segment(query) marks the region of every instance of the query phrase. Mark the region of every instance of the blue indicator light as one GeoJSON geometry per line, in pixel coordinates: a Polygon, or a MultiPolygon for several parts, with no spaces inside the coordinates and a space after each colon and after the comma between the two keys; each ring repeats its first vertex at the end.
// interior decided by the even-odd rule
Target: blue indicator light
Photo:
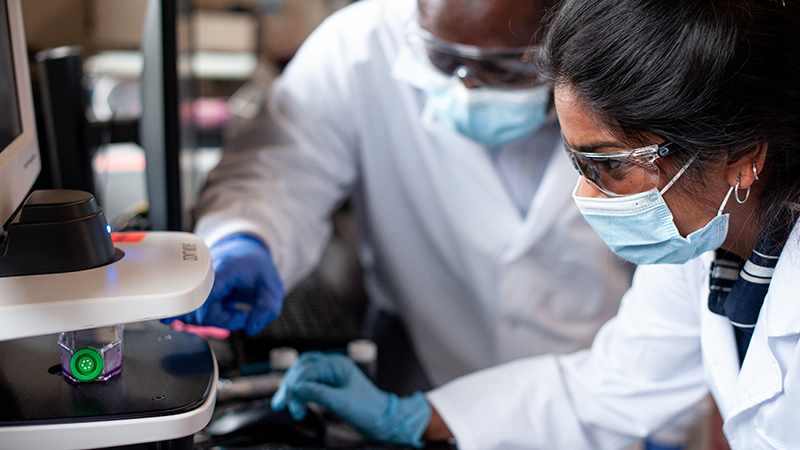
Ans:
{"type": "Polygon", "coordinates": [[[106,228],[108,233],[110,234],[112,229],[111,226],[112,225],[107,225],[106,228]]]}

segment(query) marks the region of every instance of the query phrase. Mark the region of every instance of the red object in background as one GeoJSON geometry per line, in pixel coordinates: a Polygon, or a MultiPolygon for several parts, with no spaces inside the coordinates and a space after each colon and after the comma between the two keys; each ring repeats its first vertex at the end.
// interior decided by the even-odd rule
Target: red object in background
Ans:
{"type": "Polygon", "coordinates": [[[142,241],[147,234],[147,232],[116,232],[111,234],[112,242],[117,243],[138,243],[142,241]]]}
{"type": "Polygon", "coordinates": [[[108,153],[98,154],[93,161],[94,170],[98,172],[141,172],[145,170],[146,164],[145,154],[141,153],[126,152],[124,153],[110,154],[108,153]]]}

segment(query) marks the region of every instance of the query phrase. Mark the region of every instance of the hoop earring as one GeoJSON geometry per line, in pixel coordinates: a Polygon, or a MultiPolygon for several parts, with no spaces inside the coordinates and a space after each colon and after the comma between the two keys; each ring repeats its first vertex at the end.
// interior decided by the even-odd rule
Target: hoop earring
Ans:
{"type": "Polygon", "coordinates": [[[753,169],[754,177],[755,181],[758,181],[759,179],[757,174],[756,167],[755,163],[753,163],[753,169]]]}
{"type": "Polygon", "coordinates": [[[734,187],[734,191],[736,201],[740,204],[743,204],[748,200],[750,192],[750,187],[749,185],[746,189],[746,194],[744,199],[740,200],[738,196],[739,187],[740,183],[740,179],[738,176],[736,179],[736,184],[734,187]]]}

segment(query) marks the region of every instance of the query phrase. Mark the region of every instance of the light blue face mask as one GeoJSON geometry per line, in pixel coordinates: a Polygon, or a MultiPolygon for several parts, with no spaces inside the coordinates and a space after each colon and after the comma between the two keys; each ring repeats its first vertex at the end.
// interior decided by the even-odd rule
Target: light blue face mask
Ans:
{"type": "Polygon", "coordinates": [[[501,89],[485,87],[468,90],[460,81],[455,80],[446,85],[435,83],[422,87],[427,96],[428,106],[433,109],[433,113],[438,120],[450,128],[475,141],[488,146],[498,146],[518,140],[536,131],[546,122],[549,99],[549,90],[545,87],[525,89],[501,89]]]}
{"type": "Polygon", "coordinates": [[[479,143],[489,146],[498,146],[515,141],[535,132],[546,123],[550,96],[549,89],[545,86],[526,89],[502,89],[486,87],[469,89],[459,80],[444,74],[430,64],[428,57],[416,55],[410,47],[404,46],[400,50],[391,71],[393,78],[422,90],[426,95],[425,109],[431,112],[432,117],[449,128],[479,143]]]}
{"type": "Polygon", "coordinates": [[[619,256],[637,265],[650,264],[682,264],[722,245],[727,234],[729,222],[729,215],[722,212],[734,188],[729,189],[716,215],[708,224],[684,238],[680,234],[673,220],[673,216],[662,196],[684,171],[688,164],[660,191],[656,188],[634,195],[612,198],[595,198],[581,197],[577,196],[580,180],[573,193],[573,197],[579,209],[587,221],[611,249],[619,256]]]}

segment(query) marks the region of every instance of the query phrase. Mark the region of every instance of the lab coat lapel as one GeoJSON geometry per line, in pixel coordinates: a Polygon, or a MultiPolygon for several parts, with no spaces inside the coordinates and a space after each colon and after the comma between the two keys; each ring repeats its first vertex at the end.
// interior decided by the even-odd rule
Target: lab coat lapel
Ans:
{"type": "Polygon", "coordinates": [[[731,417],[772,398],[783,391],[783,377],[780,366],[769,345],[771,339],[800,334],[800,303],[793,281],[800,277],[800,260],[796,252],[791,251],[798,239],[797,226],[786,244],[788,250],[783,252],[778,262],[744,361],[736,383],[736,399],[731,412],[731,417]]]}
{"type": "Polygon", "coordinates": [[[750,343],[744,362],[739,373],[735,388],[735,396],[730,413],[730,419],[751,407],[770,399],[782,391],[782,379],[780,367],[768,346],[768,342],[765,336],[763,325],[757,325],[750,343]]]}
{"type": "MultiPolygon", "coordinates": [[[[763,310],[749,347],[744,363],[740,368],[733,327],[727,317],[713,313],[704,305],[702,312],[703,325],[701,335],[705,364],[709,373],[713,393],[721,414],[726,422],[747,409],[773,397],[781,391],[782,385],[780,369],[768,346],[764,333],[764,314],[763,310]]],[[[765,305],[770,299],[769,293],[765,300],[765,305]]],[[[705,292],[703,299],[707,299],[709,293],[705,292]]]]}
{"type": "Polygon", "coordinates": [[[418,218],[433,237],[441,252],[446,255],[450,265],[475,276],[472,270],[486,270],[463,267],[495,258],[507,244],[508,240],[516,233],[522,220],[496,172],[489,156],[483,147],[455,132],[433,118],[433,111],[426,106],[425,95],[417,85],[421,83],[414,68],[416,63],[407,46],[401,46],[392,65],[392,76],[401,86],[398,92],[408,114],[411,136],[398,136],[396,140],[404,140],[410,148],[396,153],[393,170],[403,179],[413,205],[428,205],[418,209],[427,212],[418,218]],[[465,248],[458,244],[461,240],[452,238],[453,233],[460,233],[463,239],[473,243],[475,247],[465,248]]]}
{"type": "Polygon", "coordinates": [[[779,337],[800,333],[800,293],[792,286],[797,286],[800,275],[800,254],[797,250],[800,240],[800,225],[796,225],[788,240],[777,264],[762,311],[762,317],[767,337],[779,337]]]}
{"type": "Polygon", "coordinates": [[[703,357],[710,383],[711,389],[723,418],[729,417],[734,406],[732,402],[736,395],[736,386],[739,369],[738,355],[736,347],[736,343],[732,325],[727,317],[713,313],[707,308],[707,300],[709,292],[707,280],[702,294],[701,318],[703,325],[701,329],[701,340],[703,351],[703,357]]]}
{"type": "Polygon", "coordinates": [[[562,206],[572,202],[571,193],[578,177],[577,173],[563,150],[563,143],[559,140],[550,160],[544,176],[533,198],[532,203],[519,231],[514,237],[504,252],[503,257],[503,262],[510,262],[521,257],[537,242],[559,217],[566,212],[573,213],[578,213],[576,208],[566,208],[562,206]]]}
{"type": "MultiPolygon", "coordinates": [[[[708,307],[708,298],[710,293],[709,278],[711,273],[707,273],[700,285],[700,294],[701,343],[706,374],[710,388],[723,418],[727,418],[732,408],[732,400],[735,396],[736,381],[738,376],[739,368],[738,355],[733,327],[727,317],[711,312],[708,307]]],[[[713,252],[709,252],[701,257],[699,268],[707,272],[713,260],[713,252]]]]}
{"type": "MultiPolygon", "coordinates": [[[[470,203],[470,207],[447,203],[454,208],[453,213],[460,217],[464,211],[470,211],[475,215],[470,220],[476,224],[485,221],[501,235],[509,236],[514,233],[522,221],[517,209],[508,194],[487,151],[481,146],[449,129],[438,121],[423,117],[426,126],[431,130],[430,138],[436,142],[423,157],[427,158],[427,165],[438,167],[432,173],[438,174],[436,178],[439,182],[438,191],[444,193],[443,199],[461,198],[470,203]],[[467,176],[468,180],[460,179],[467,176]]],[[[424,110],[423,116],[433,114],[428,110],[424,110]]]]}

